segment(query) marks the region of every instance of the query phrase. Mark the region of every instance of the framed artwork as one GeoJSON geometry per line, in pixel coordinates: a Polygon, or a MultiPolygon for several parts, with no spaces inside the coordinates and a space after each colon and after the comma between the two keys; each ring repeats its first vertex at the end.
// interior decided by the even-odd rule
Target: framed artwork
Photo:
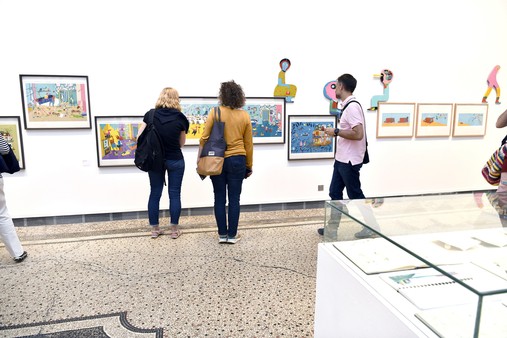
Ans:
{"type": "Polygon", "coordinates": [[[336,128],[337,124],[336,116],[324,115],[293,115],[288,118],[289,133],[288,156],[288,160],[321,159],[330,159],[334,158],[335,152],[335,137],[326,135],[323,128],[336,128]]]}
{"type": "Polygon", "coordinates": [[[23,112],[25,129],[91,129],[90,107],[88,77],[84,76],[56,75],[20,75],[20,80],[23,112]]]}
{"type": "Polygon", "coordinates": [[[454,111],[453,137],[480,136],[484,136],[486,132],[486,128],[488,108],[488,103],[484,104],[455,104],[454,111]]]}
{"type": "Polygon", "coordinates": [[[416,131],[415,137],[446,137],[450,136],[452,123],[453,107],[452,103],[435,104],[431,103],[421,103],[417,105],[416,131]]]}
{"type": "Polygon", "coordinates": [[[95,116],[96,136],[98,167],[124,166],[134,166],[134,160],[137,143],[137,136],[143,120],[143,116],[95,116]]]}
{"type": "Polygon", "coordinates": [[[413,137],[415,109],[415,103],[398,103],[378,102],[377,125],[377,131],[376,138],[382,138],[413,137]]]}
{"type": "MultiPolygon", "coordinates": [[[[253,137],[254,144],[285,143],[285,100],[283,97],[279,98],[269,97],[247,97],[243,109],[249,113],[252,125],[253,137]]],[[[210,111],[218,105],[218,97],[180,97],[180,102],[183,114],[187,116],[190,124],[189,131],[187,135],[187,145],[198,145],[201,137],[203,133],[206,120],[210,111]]]]}
{"type": "Polygon", "coordinates": [[[20,117],[16,116],[2,116],[0,119],[0,134],[7,142],[11,147],[19,163],[21,169],[25,169],[25,165],[23,144],[20,121],[20,117]]]}

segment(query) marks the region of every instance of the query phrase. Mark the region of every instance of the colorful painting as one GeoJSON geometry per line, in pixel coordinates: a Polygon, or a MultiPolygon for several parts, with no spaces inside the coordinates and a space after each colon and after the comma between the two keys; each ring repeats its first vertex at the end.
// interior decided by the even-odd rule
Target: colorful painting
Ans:
{"type": "Polygon", "coordinates": [[[488,103],[482,104],[455,104],[454,114],[453,137],[470,136],[484,136],[486,132],[486,127],[488,108],[488,103]]]}
{"type": "Polygon", "coordinates": [[[336,128],[337,121],[335,116],[322,116],[312,115],[308,116],[294,115],[289,117],[289,137],[288,160],[315,159],[325,159],[334,157],[335,149],[335,137],[327,135],[324,131],[325,128],[336,128]]]}
{"type": "Polygon", "coordinates": [[[341,116],[341,110],[338,105],[339,101],[336,97],[336,94],[337,80],[333,80],[326,83],[323,89],[323,94],[325,98],[329,100],[329,113],[332,115],[336,115],[339,120],[341,116]]]}
{"type": "MultiPolygon", "coordinates": [[[[245,106],[241,108],[249,113],[252,125],[253,139],[253,143],[285,143],[284,125],[285,117],[285,102],[283,98],[265,98],[260,97],[256,98],[246,98],[245,106]]],[[[215,97],[180,97],[181,101],[180,103],[182,111],[188,119],[190,124],[186,145],[198,145],[200,139],[203,133],[205,125],[209,112],[215,108],[218,104],[218,99],[215,97]]]]}
{"type": "Polygon", "coordinates": [[[23,109],[26,129],[91,129],[90,110],[88,80],[88,76],[66,76],[44,75],[20,75],[23,109]]]}
{"type": "Polygon", "coordinates": [[[373,77],[375,78],[379,78],[381,83],[383,87],[383,94],[374,96],[371,99],[371,104],[370,108],[367,109],[370,111],[374,111],[378,109],[378,106],[379,102],[384,102],[388,101],[389,97],[389,85],[392,81],[393,77],[393,74],[391,70],[387,69],[383,69],[380,74],[374,74],[373,77]]]}
{"type": "Polygon", "coordinates": [[[496,96],[495,103],[497,105],[501,104],[500,99],[500,94],[501,90],[497,80],[497,74],[501,67],[497,64],[490,73],[487,79],[487,82],[488,86],[482,100],[482,103],[488,103],[487,100],[493,88],[495,89],[496,96]]]}
{"type": "Polygon", "coordinates": [[[137,146],[137,138],[142,122],[143,116],[117,116],[95,116],[98,165],[99,167],[114,166],[134,166],[134,161],[135,153],[137,146]]]}
{"type": "Polygon", "coordinates": [[[0,134],[7,142],[11,147],[19,163],[21,169],[25,169],[25,164],[23,147],[20,120],[19,116],[8,116],[4,117],[0,117],[0,134]]]}
{"type": "Polygon", "coordinates": [[[377,127],[377,138],[390,137],[412,137],[413,135],[415,108],[415,103],[396,103],[378,102],[377,127]]]}
{"type": "Polygon", "coordinates": [[[423,103],[425,104],[418,104],[417,108],[416,137],[446,137],[450,136],[453,107],[453,103],[439,104],[423,103]]]}

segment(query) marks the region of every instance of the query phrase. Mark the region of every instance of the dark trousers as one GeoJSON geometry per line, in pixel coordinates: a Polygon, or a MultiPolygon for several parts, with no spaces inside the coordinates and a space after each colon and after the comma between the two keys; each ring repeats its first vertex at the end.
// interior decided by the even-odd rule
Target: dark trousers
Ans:
{"type": "Polygon", "coordinates": [[[330,186],[329,195],[332,200],[343,200],[343,190],[346,188],[349,199],[364,199],[365,197],[361,189],[360,175],[360,171],[362,164],[353,165],[350,163],[343,163],[335,160],[333,174],[330,186]]]}
{"type": "Polygon", "coordinates": [[[213,184],[214,194],[214,209],[215,217],[218,229],[218,234],[221,236],[236,237],[240,212],[240,197],[242,189],[242,185],[246,171],[246,156],[232,156],[224,159],[223,169],[221,175],[210,176],[213,184]],[[228,218],[226,215],[226,200],[228,196],[228,218]]]}

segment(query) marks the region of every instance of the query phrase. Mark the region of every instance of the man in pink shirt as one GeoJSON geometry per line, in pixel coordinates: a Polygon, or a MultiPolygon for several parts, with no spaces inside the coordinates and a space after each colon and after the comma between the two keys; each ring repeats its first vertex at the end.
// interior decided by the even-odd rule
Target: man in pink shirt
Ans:
{"type": "MultiPolygon", "coordinates": [[[[335,92],[337,99],[341,100],[343,109],[339,124],[339,128],[326,128],[326,134],[337,137],[337,148],[335,158],[333,175],[330,186],[329,195],[332,200],[343,200],[343,191],[346,187],[348,199],[366,199],[361,189],[360,172],[365,157],[366,149],[366,140],[364,128],[365,122],[362,107],[353,95],[355,89],[358,81],[350,74],[343,74],[338,78],[335,92]]],[[[332,213],[330,223],[339,223],[339,215],[332,213]]],[[[369,237],[370,233],[365,233],[355,237],[369,237]]],[[[317,230],[322,236],[325,230],[321,228],[317,230]]],[[[370,232],[365,229],[361,232],[370,232]]]]}

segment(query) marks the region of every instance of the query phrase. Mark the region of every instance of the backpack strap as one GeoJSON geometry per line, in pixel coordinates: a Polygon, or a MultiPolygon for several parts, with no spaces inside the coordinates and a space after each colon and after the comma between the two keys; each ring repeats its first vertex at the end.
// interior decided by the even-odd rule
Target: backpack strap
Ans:
{"type": "Polygon", "coordinates": [[[217,122],[221,122],[221,111],[219,106],[217,106],[215,110],[215,119],[217,122]]]}
{"type": "MultiPolygon", "coordinates": [[[[358,104],[361,108],[361,109],[363,116],[364,125],[363,127],[366,144],[366,148],[368,145],[366,129],[366,121],[365,117],[364,112],[360,103],[356,100],[352,100],[348,102],[347,103],[343,108],[342,111],[343,113],[345,110],[349,105],[350,104],[354,102],[358,104]]],[[[507,139],[507,136],[506,137],[507,139]]]]}
{"type": "Polygon", "coordinates": [[[155,111],[156,111],[155,109],[151,109],[148,114],[148,122],[151,124],[153,124],[154,120],[155,111]]]}

